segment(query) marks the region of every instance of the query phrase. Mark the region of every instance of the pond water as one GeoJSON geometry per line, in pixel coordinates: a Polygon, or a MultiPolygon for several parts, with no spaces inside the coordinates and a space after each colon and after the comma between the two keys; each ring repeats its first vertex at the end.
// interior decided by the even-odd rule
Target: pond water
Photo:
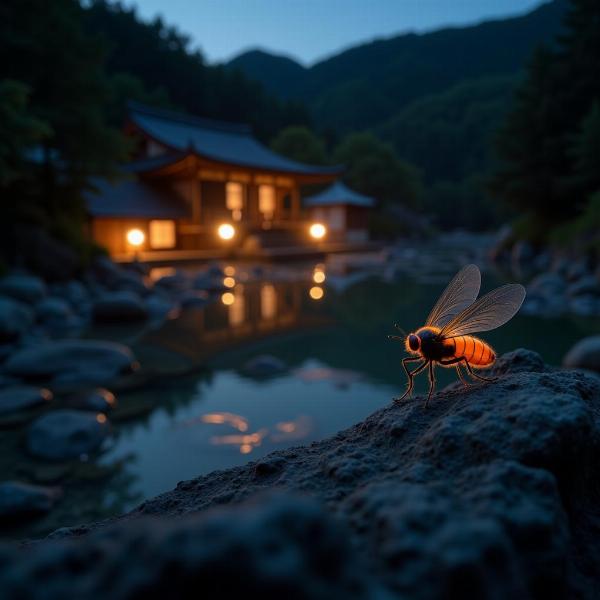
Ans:
{"type": "MultiPolygon", "coordinates": [[[[114,330],[111,337],[132,343],[144,366],[167,367],[184,364],[204,366],[185,375],[163,376],[142,389],[119,393],[119,406],[112,416],[114,434],[95,463],[85,465],[57,509],[34,529],[33,533],[94,519],[130,509],[144,499],[173,488],[180,481],[256,459],[274,450],[318,440],[357,422],[403,393],[406,381],[400,362],[404,354],[401,345],[386,338],[397,322],[408,331],[421,326],[434,302],[459,265],[455,260],[438,259],[435,267],[421,268],[422,257],[410,254],[406,260],[390,264],[364,257],[359,261],[333,257],[322,264],[310,263],[292,267],[227,265],[228,288],[205,307],[187,309],[157,328],[136,333],[114,330]],[[258,356],[276,357],[271,373],[261,373],[249,365],[258,356]]],[[[547,363],[558,365],[574,341],[600,330],[600,323],[580,318],[545,319],[519,315],[501,329],[482,336],[501,353],[523,346],[540,352],[547,363]]],[[[482,292],[506,281],[499,273],[484,270],[482,292]]],[[[438,369],[438,390],[456,379],[454,370],[438,369]]],[[[416,394],[427,390],[426,374],[417,379],[416,394]]]]}

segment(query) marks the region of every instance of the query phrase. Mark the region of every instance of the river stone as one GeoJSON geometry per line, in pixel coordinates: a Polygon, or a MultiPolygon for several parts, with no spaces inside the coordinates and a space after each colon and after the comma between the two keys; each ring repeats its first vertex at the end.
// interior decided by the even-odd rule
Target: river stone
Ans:
{"type": "Polygon", "coordinates": [[[597,335],[584,338],[575,344],[567,353],[563,360],[563,366],[570,368],[574,368],[587,369],[600,372],[600,335],[597,335]]]}
{"type": "Polygon", "coordinates": [[[568,296],[578,296],[587,295],[600,296],[600,285],[597,279],[594,276],[590,275],[579,280],[568,287],[567,292],[568,296]]]}
{"type": "Polygon", "coordinates": [[[46,404],[51,400],[53,396],[49,389],[21,385],[17,386],[7,387],[0,389],[0,415],[31,409],[46,404]]]}
{"type": "Polygon", "coordinates": [[[114,409],[117,403],[115,395],[110,391],[104,388],[97,388],[84,392],[74,393],[67,397],[66,402],[70,407],[85,410],[101,412],[108,412],[114,409]]]}
{"type": "Polygon", "coordinates": [[[201,308],[206,306],[210,299],[210,296],[208,292],[204,290],[190,290],[183,293],[180,299],[181,306],[184,308],[201,308]]]}
{"type": "Polygon", "coordinates": [[[35,307],[38,320],[47,323],[63,323],[69,320],[73,315],[70,305],[66,300],[58,297],[47,297],[40,301],[35,307]]]}
{"type": "Polygon", "coordinates": [[[283,361],[274,356],[268,355],[259,355],[248,361],[243,366],[243,372],[248,375],[257,377],[274,375],[279,374],[285,371],[287,367],[283,361]]]}
{"type": "Polygon", "coordinates": [[[93,319],[97,322],[107,323],[114,322],[132,322],[144,320],[148,317],[148,312],[141,299],[136,293],[129,291],[118,291],[116,292],[108,292],[93,303],[92,310],[93,319]]]}
{"type": "Polygon", "coordinates": [[[34,321],[34,314],[30,307],[14,299],[5,297],[0,297],[0,343],[14,340],[18,338],[30,328],[34,321]]]}
{"type": "Polygon", "coordinates": [[[27,449],[35,457],[56,461],[73,459],[97,450],[108,434],[110,426],[105,416],[97,413],[64,409],[53,411],[36,419],[30,426],[27,435],[27,449]]]}
{"type": "Polygon", "coordinates": [[[126,346],[113,342],[90,340],[60,340],[48,342],[16,352],[5,362],[4,369],[7,374],[27,379],[44,380],[55,383],[66,382],[88,382],[99,384],[109,381],[124,373],[130,372],[138,366],[132,351],[126,346]]]}
{"type": "Polygon", "coordinates": [[[11,297],[17,300],[32,304],[39,302],[46,294],[46,287],[44,282],[39,278],[34,276],[21,274],[12,274],[0,279],[0,293],[11,297]]]}
{"type": "Polygon", "coordinates": [[[28,515],[32,515],[49,512],[56,501],[61,495],[60,488],[52,488],[29,484],[15,481],[0,482],[0,518],[20,517],[28,515]]]}
{"type": "Polygon", "coordinates": [[[527,287],[527,293],[533,295],[538,295],[545,297],[552,295],[562,295],[566,289],[566,282],[562,276],[554,272],[544,273],[537,276],[531,281],[527,287]]]}

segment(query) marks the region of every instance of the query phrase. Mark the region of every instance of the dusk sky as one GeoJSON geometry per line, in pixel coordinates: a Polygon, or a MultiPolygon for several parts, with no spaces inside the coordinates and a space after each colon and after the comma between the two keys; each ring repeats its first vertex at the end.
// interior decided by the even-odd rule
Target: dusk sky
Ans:
{"type": "Polygon", "coordinates": [[[257,47],[293,57],[307,64],[358,43],[409,31],[427,31],[449,25],[471,24],[483,20],[526,12],[541,4],[543,0],[197,0],[128,0],[127,5],[136,4],[141,15],[148,20],[160,13],[168,23],[177,25],[180,30],[190,35],[210,62],[227,60],[244,50],[257,47]]]}

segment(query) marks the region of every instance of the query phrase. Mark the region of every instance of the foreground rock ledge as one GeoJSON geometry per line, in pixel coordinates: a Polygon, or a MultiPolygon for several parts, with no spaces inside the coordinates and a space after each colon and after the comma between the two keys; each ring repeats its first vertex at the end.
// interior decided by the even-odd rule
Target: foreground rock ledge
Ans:
{"type": "Polygon", "coordinates": [[[495,368],[498,382],[439,392],[425,411],[422,397],[384,408],[358,425],[313,445],[274,453],[259,461],[188,481],[119,518],[92,526],[58,531],[48,539],[19,548],[7,544],[0,548],[0,586],[4,597],[59,598],[225,597],[310,598],[593,598],[600,588],[600,450],[600,378],[582,372],[550,370],[535,353],[519,350],[501,357],[495,368]]]}

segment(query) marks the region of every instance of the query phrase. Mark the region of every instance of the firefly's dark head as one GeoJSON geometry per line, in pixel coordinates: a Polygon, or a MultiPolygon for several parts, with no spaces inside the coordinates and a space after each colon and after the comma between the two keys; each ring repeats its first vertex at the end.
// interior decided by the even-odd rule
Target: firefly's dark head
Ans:
{"type": "Polygon", "coordinates": [[[407,336],[406,341],[406,347],[407,351],[414,352],[418,352],[420,348],[421,342],[419,337],[413,333],[412,333],[407,336]]]}

